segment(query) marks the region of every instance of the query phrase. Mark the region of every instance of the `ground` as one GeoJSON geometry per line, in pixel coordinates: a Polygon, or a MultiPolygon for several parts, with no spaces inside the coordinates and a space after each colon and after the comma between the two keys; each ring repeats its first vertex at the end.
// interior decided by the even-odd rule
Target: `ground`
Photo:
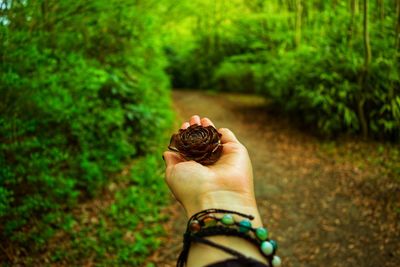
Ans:
{"type": "MultiPolygon", "coordinates": [[[[279,245],[278,253],[283,260],[283,267],[308,266],[328,266],[332,267],[347,266],[400,266],[400,215],[399,211],[400,183],[392,173],[386,171],[385,167],[386,157],[390,161],[390,146],[353,140],[347,140],[335,142],[324,140],[293,124],[292,120],[281,116],[266,108],[266,102],[262,97],[231,94],[213,94],[191,91],[175,91],[173,95],[174,105],[180,120],[187,120],[195,114],[212,119],[216,126],[230,128],[248,149],[253,163],[257,200],[264,223],[271,233],[271,238],[276,239],[279,245]]],[[[168,235],[164,238],[162,247],[149,258],[149,262],[162,267],[174,266],[181,247],[181,239],[186,220],[179,205],[174,203],[164,211],[170,215],[170,219],[165,225],[168,235]]]]}

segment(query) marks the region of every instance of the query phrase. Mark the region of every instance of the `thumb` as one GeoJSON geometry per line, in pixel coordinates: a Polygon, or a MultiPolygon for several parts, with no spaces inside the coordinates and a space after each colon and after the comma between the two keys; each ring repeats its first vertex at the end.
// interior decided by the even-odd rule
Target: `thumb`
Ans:
{"type": "Polygon", "coordinates": [[[164,157],[165,163],[167,168],[176,165],[176,164],[184,161],[180,155],[174,152],[169,151],[165,151],[163,154],[163,159],[164,157]]]}
{"type": "Polygon", "coordinates": [[[222,144],[228,143],[230,142],[239,143],[238,139],[236,137],[232,131],[226,128],[222,128],[218,129],[218,131],[221,135],[222,133],[221,140],[222,144]]]}

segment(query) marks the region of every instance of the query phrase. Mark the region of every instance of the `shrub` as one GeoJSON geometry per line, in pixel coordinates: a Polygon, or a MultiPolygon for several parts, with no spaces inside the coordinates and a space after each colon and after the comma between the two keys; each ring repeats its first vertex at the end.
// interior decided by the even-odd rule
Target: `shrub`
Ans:
{"type": "Polygon", "coordinates": [[[70,3],[54,1],[45,1],[50,5],[44,6],[34,1],[16,3],[6,12],[9,23],[0,23],[2,39],[0,54],[2,60],[0,70],[0,239],[6,244],[26,253],[43,249],[47,241],[57,230],[70,227],[69,211],[80,201],[97,195],[107,182],[111,174],[116,173],[131,158],[153,152],[171,121],[168,90],[168,79],[164,72],[165,60],[159,45],[154,45],[158,38],[154,31],[157,24],[149,24],[149,20],[155,20],[154,16],[144,12],[139,6],[122,1],[89,1],[84,7],[78,2],[70,3]],[[136,29],[141,29],[141,35],[135,35],[136,29]],[[84,8],[84,17],[81,12],[84,8]]]}

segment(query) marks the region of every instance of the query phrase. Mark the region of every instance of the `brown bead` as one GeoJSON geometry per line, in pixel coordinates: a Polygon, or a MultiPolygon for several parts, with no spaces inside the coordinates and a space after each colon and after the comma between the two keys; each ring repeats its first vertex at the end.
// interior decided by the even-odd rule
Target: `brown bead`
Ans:
{"type": "Polygon", "coordinates": [[[204,225],[207,227],[215,226],[217,223],[216,219],[214,217],[208,216],[204,218],[203,221],[204,225]]]}
{"type": "Polygon", "coordinates": [[[201,226],[199,222],[200,221],[194,220],[190,223],[190,231],[193,232],[197,232],[201,230],[201,226]]]}

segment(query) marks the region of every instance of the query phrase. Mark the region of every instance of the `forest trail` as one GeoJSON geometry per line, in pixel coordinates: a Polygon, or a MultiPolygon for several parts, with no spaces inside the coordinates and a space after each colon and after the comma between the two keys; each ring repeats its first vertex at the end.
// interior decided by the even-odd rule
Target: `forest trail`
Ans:
{"type": "MultiPolygon", "coordinates": [[[[399,212],[394,211],[395,199],[399,197],[400,188],[398,183],[392,180],[380,177],[379,171],[373,168],[360,169],[352,160],[341,160],[339,153],[328,153],[324,146],[324,142],[290,125],[288,121],[266,110],[264,98],[232,94],[211,94],[195,91],[173,91],[174,106],[181,120],[187,120],[196,113],[202,117],[209,117],[217,127],[226,127],[231,129],[248,149],[253,165],[257,200],[265,226],[270,230],[271,238],[276,239],[279,246],[278,253],[283,260],[284,267],[310,266],[400,266],[400,233],[399,212]]],[[[148,260],[161,267],[175,266],[176,259],[181,248],[181,238],[186,222],[182,215],[179,205],[174,204],[165,211],[171,217],[165,226],[168,234],[159,250],[148,260]]]]}

